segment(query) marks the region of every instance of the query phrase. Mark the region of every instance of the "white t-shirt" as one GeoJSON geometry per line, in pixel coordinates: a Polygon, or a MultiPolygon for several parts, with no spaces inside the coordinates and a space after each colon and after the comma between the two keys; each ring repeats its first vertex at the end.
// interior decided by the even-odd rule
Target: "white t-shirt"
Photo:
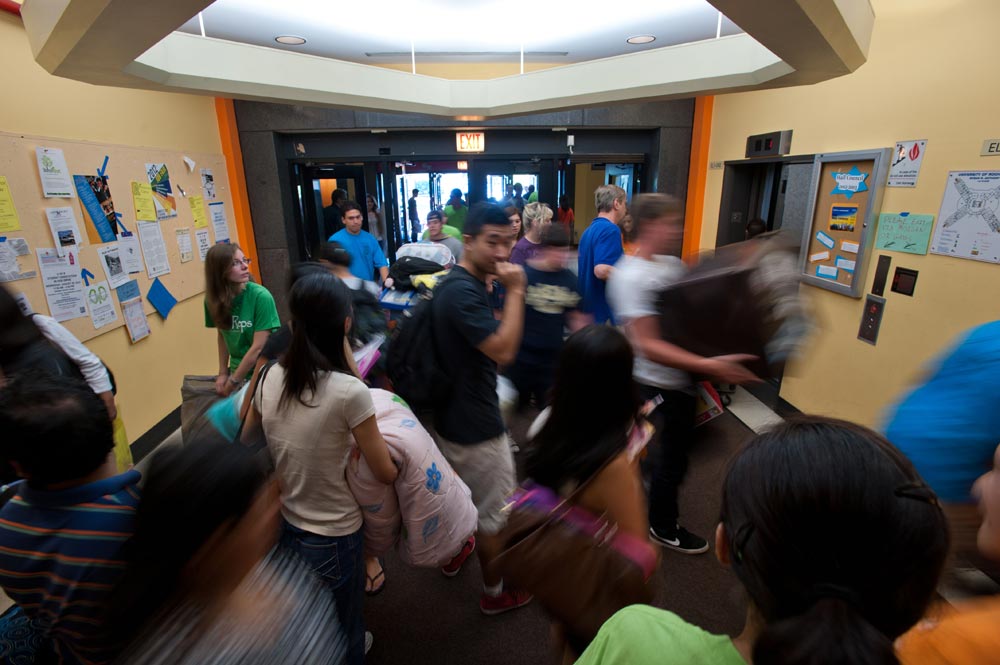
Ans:
{"type": "MultiPolygon", "coordinates": [[[[661,292],[683,276],[687,269],[679,258],[671,256],[660,256],[651,261],[635,256],[624,256],[618,262],[608,282],[607,295],[617,321],[623,325],[631,320],[651,316],[660,317],[657,300],[661,292]]],[[[655,363],[643,357],[638,347],[634,346],[635,354],[634,377],[641,384],[672,390],[682,390],[690,387],[693,381],[687,372],[655,363]]]]}
{"type": "Polygon", "coordinates": [[[376,413],[368,388],[356,377],[338,372],[320,372],[315,395],[304,393],[307,406],[295,398],[278,410],[285,377],[284,368],[279,364],[271,367],[254,396],[254,405],[260,414],[268,447],[274,461],[281,492],[282,513],[285,519],[294,526],[314,534],[325,536],[342,536],[354,533],[362,527],[362,512],[348,486],[345,476],[349,455],[354,444],[351,431],[376,413]]]}

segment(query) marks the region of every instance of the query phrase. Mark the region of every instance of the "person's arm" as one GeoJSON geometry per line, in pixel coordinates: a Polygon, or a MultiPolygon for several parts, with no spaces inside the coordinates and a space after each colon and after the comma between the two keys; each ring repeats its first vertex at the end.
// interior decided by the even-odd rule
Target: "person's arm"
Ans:
{"type": "Polygon", "coordinates": [[[744,384],[760,382],[760,379],[740,363],[756,359],[752,354],[734,354],[711,357],[703,357],[664,340],[660,337],[659,324],[656,316],[644,316],[626,321],[625,327],[627,334],[645,358],[662,365],[686,371],[693,374],[706,375],[728,383],[744,384]]]}
{"type": "Polygon", "coordinates": [[[259,356],[271,333],[271,330],[259,330],[254,332],[252,345],[245,355],[240,363],[230,376],[227,385],[226,396],[234,390],[251,374],[259,356]]]}
{"type": "Polygon", "coordinates": [[[217,329],[217,337],[218,359],[219,370],[215,382],[215,389],[217,394],[222,395],[227,395],[226,387],[229,377],[229,352],[221,331],[217,329]]]}
{"type": "Polygon", "coordinates": [[[593,270],[595,277],[603,281],[607,281],[614,271],[614,266],[623,255],[621,232],[617,227],[613,229],[602,230],[602,235],[595,240],[595,265],[593,270]]]}
{"type": "Polygon", "coordinates": [[[107,409],[111,420],[116,419],[117,413],[110,376],[102,361],[93,353],[68,330],[53,318],[40,315],[32,316],[33,321],[48,341],[65,353],[78,367],[84,379],[93,392],[101,398],[107,409]]]}
{"type": "Polygon", "coordinates": [[[497,263],[497,277],[505,289],[505,300],[501,322],[497,329],[476,347],[499,365],[510,365],[515,359],[522,340],[524,316],[524,304],[526,277],[522,267],[507,263],[497,263]]]}
{"type": "Polygon", "coordinates": [[[389,449],[378,428],[376,417],[372,415],[351,430],[364,458],[376,479],[381,483],[390,484],[394,482],[398,474],[398,470],[390,457],[389,449]]]}
{"type": "Polygon", "coordinates": [[[384,266],[379,268],[380,280],[383,284],[388,277],[388,268],[384,266]]]}

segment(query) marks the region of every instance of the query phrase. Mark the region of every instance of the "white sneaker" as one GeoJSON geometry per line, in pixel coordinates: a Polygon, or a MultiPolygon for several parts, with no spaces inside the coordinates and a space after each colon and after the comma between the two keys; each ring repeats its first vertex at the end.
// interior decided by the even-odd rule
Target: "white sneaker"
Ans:
{"type": "Polygon", "coordinates": [[[370,631],[365,631],[365,635],[364,654],[367,655],[371,648],[374,640],[373,635],[370,631]]]}

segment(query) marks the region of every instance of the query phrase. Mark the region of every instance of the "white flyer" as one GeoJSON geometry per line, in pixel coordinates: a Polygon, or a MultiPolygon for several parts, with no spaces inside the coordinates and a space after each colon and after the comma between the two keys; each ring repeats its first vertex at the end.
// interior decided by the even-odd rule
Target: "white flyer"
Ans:
{"type": "Polygon", "coordinates": [[[81,244],[83,239],[72,208],[68,207],[49,208],[45,210],[52,236],[60,256],[65,256],[67,252],[71,250],[78,254],[77,247],[81,244]]]}
{"type": "Polygon", "coordinates": [[[37,277],[37,271],[22,272],[18,259],[18,254],[16,245],[11,242],[17,239],[0,239],[0,282],[7,282],[37,277]]]}
{"type": "Polygon", "coordinates": [[[193,260],[193,254],[192,241],[189,228],[180,228],[175,230],[175,233],[180,255],[180,260],[182,264],[193,260]]]}
{"type": "Polygon", "coordinates": [[[918,179],[927,144],[927,140],[897,141],[895,152],[891,158],[887,187],[915,187],[918,179]]]}
{"type": "Polygon", "coordinates": [[[121,259],[118,243],[110,243],[97,247],[97,252],[111,288],[117,288],[128,282],[130,279],[121,259]]]}
{"type": "Polygon", "coordinates": [[[211,169],[204,168],[200,170],[201,182],[204,198],[207,200],[214,200],[216,196],[215,186],[213,173],[211,169]]]}
{"type": "Polygon", "coordinates": [[[195,231],[195,234],[199,252],[200,259],[203,263],[211,244],[208,229],[200,229],[195,231]]]}
{"type": "Polygon", "coordinates": [[[71,175],[66,163],[63,150],[54,148],[36,147],[36,158],[44,195],[45,198],[75,198],[76,194],[71,175]]]}
{"type": "Polygon", "coordinates": [[[170,268],[166,246],[159,222],[136,222],[143,258],[145,262],[149,279],[170,273],[170,268]]]}
{"type": "Polygon", "coordinates": [[[141,252],[138,237],[130,232],[123,232],[119,237],[118,245],[119,249],[119,256],[126,273],[131,274],[142,273],[143,267],[141,252]]]}
{"type": "Polygon", "coordinates": [[[117,314],[112,297],[112,293],[107,281],[93,282],[83,287],[94,327],[98,329],[117,321],[117,314]]]}
{"type": "Polygon", "coordinates": [[[227,242],[230,240],[229,231],[223,202],[209,203],[210,216],[216,243],[227,242]]]}
{"type": "Polygon", "coordinates": [[[1000,207],[1000,171],[954,171],[949,173],[937,222],[930,247],[931,253],[1000,264],[1000,217],[997,212],[1000,207]]]}
{"type": "Polygon", "coordinates": [[[51,316],[59,322],[85,316],[87,312],[86,302],[82,286],[79,262],[75,252],[67,252],[67,256],[60,256],[56,249],[38,249],[37,250],[39,267],[51,316]]]}
{"type": "Polygon", "coordinates": [[[143,302],[140,296],[121,303],[122,311],[126,326],[130,337],[130,342],[135,343],[151,334],[147,318],[143,308],[143,302]]]}

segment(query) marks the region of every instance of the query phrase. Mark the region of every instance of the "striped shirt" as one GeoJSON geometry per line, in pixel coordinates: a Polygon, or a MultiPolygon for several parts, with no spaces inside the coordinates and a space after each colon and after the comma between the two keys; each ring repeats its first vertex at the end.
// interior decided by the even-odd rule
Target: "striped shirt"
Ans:
{"type": "Polygon", "coordinates": [[[59,662],[85,665],[108,662],[113,656],[97,638],[104,601],[126,566],[121,555],[122,546],[134,531],[134,518],[139,499],[138,483],[141,473],[134,470],[87,484],[62,490],[44,490],[32,488],[24,481],[18,483],[16,495],[0,510],[0,586],[50,641],[59,662]]]}

